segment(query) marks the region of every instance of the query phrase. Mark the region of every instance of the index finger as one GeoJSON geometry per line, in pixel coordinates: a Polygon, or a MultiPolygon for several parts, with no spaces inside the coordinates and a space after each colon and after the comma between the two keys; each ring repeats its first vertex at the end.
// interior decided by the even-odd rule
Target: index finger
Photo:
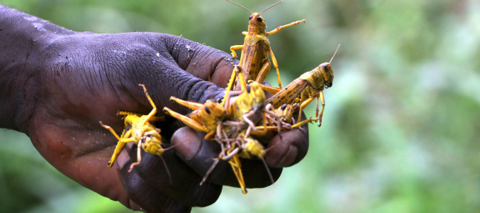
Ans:
{"type": "Polygon", "coordinates": [[[233,70],[233,65],[238,64],[238,60],[234,58],[229,54],[225,52],[184,38],[171,35],[166,35],[165,44],[174,60],[176,61],[179,67],[198,78],[210,81],[221,87],[226,87],[231,74],[233,70]]]}

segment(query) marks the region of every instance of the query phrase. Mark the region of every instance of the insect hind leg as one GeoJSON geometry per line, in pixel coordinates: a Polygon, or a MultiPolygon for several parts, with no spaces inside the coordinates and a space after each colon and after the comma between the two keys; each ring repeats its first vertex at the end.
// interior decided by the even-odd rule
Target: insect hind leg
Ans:
{"type": "Polygon", "coordinates": [[[148,93],[146,88],[144,84],[140,84],[138,85],[142,87],[147,98],[153,108],[151,112],[147,115],[147,117],[146,121],[148,121],[154,117],[157,112],[157,110],[156,106],[148,93]]]}

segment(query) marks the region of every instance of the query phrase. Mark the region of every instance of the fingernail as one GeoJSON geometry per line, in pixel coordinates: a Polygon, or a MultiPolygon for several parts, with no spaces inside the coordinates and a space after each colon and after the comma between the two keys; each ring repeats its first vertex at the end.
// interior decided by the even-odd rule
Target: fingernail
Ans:
{"type": "Polygon", "coordinates": [[[277,166],[282,167],[290,166],[295,161],[298,151],[297,147],[290,145],[287,151],[281,160],[279,161],[277,166]]]}
{"type": "Polygon", "coordinates": [[[195,131],[188,127],[183,127],[179,129],[173,134],[171,141],[172,144],[175,145],[175,149],[178,155],[186,161],[188,161],[194,158],[197,154],[200,148],[201,143],[201,139],[198,136],[195,131]]]}
{"type": "Polygon", "coordinates": [[[128,161],[130,158],[126,149],[125,149],[121,151],[116,161],[117,167],[117,168],[122,169],[128,161]]]}
{"type": "Polygon", "coordinates": [[[278,144],[270,150],[267,154],[266,159],[265,159],[268,165],[275,168],[280,168],[292,165],[294,162],[297,156],[298,150],[298,148],[292,145],[286,146],[284,147],[279,144],[278,144]]]}

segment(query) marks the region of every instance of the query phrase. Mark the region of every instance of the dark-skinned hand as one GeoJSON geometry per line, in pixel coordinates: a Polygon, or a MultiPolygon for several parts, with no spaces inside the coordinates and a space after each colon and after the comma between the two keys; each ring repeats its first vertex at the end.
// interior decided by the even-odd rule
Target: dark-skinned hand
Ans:
{"type": "MultiPolygon", "coordinates": [[[[180,37],[158,33],[140,33],[98,34],[86,32],[74,32],[0,4],[0,127],[17,130],[28,135],[36,148],[44,158],[62,173],[84,186],[102,195],[119,201],[130,209],[141,209],[147,212],[189,212],[193,206],[206,206],[216,202],[224,185],[239,187],[237,181],[228,163],[221,161],[203,185],[198,185],[220,150],[217,142],[203,140],[204,134],[187,127],[178,128],[179,122],[171,118],[157,124],[162,130],[162,141],[166,144],[175,145],[174,149],[166,151],[163,157],[171,174],[172,184],[160,157],[143,152],[141,164],[128,173],[131,163],[136,162],[136,145],[131,144],[122,152],[113,168],[106,167],[118,140],[98,122],[111,125],[118,134],[124,127],[122,118],[116,115],[118,109],[146,114],[153,109],[138,84],[144,84],[160,112],[166,106],[182,114],[190,112],[185,108],[169,101],[170,96],[202,103],[208,98],[221,98],[236,61],[226,53],[180,37]]],[[[265,157],[275,180],[280,176],[281,168],[299,162],[306,154],[308,147],[308,132],[304,126],[305,131],[293,130],[268,138],[270,149],[265,157]]],[[[242,159],[242,168],[247,187],[264,187],[271,184],[267,171],[260,161],[242,159]]]]}

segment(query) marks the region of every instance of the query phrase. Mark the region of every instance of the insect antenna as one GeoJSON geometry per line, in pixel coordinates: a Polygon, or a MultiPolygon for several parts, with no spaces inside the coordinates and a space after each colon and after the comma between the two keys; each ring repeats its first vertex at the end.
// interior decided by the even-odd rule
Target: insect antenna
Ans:
{"type": "Polygon", "coordinates": [[[269,9],[283,2],[283,0],[280,1],[270,6],[263,10],[258,14],[260,14],[269,9]]]}
{"type": "Polygon", "coordinates": [[[265,167],[270,179],[272,183],[273,184],[274,184],[274,180],[270,170],[264,158],[260,157],[262,158],[259,158],[263,163],[265,167]]]}
{"type": "Polygon", "coordinates": [[[277,145],[278,145],[278,143],[274,143],[276,144],[269,146],[271,147],[266,148],[265,150],[266,154],[268,152],[277,145]]]}
{"type": "Polygon", "coordinates": [[[335,56],[340,46],[340,43],[337,47],[337,48],[332,57],[330,61],[329,60],[329,65],[335,56]]]}
{"type": "Polygon", "coordinates": [[[239,4],[229,0],[225,0],[240,7],[252,13],[252,14],[255,13],[251,10],[239,4]]]}
{"type": "MultiPolygon", "coordinates": [[[[158,155],[161,159],[163,163],[169,177],[169,179],[172,186],[173,184],[173,183],[170,171],[169,170],[165,160],[164,159],[161,155],[158,155]]],[[[179,144],[174,144],[176,145],[173,145],[167,148],[163,149],[163,151],[166,151],[172,149],[178,145],[179,144]]]]}
{"type": "MultiPolygon", "coordinates": [[[[173,185],[173,183],[172,179],[171,174],[164,159],[161,155],[158,155],[161,159],[164,165],[168,175],[169,176],[170,184],[173,185]]],[[[172,148],[174,147],[170,147],[168,148],[172,148]]]]}
{"type": "Polygon", "coordinates": [[[208,171],[207,171],[205,175],[202,179],[202,180],[199,185],[202,185],[207,179],[207,178],[209,175],[211,173],[218,163],[220,159],[221,158],[212,158],[214,162],[212,164],[208,171]]]}

